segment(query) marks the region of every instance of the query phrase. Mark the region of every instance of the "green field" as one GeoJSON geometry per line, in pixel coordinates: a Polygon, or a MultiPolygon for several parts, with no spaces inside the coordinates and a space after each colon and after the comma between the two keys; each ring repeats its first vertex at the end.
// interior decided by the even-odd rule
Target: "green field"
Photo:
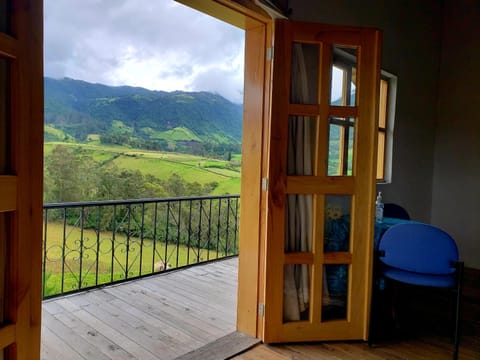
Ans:
{"type": "Polygon", "coordinates": [[[85,143],[55,142],[45,142],[44,151],[47,157],[54,147],[60,145],[70,147],[102,164],[102,166],[115,165],[120,169],[137,170],[144,174],[152,175],[163,180],[167,179],[175,173],[188,182],[197,182],[202,185],[213,182],[218,183],[218,187],[214,189],[211,195],[230,194],[240,194],[241,168],[240,170],[241,154],[232,154],[232,161],[213,159],[187,154],[141,150],[121,146],[98,144],[97,142],[85,143]]]}
{"type": "Polygon", "coordinates": [[[64,229],[62,223],[48,222],[46,231],[47,237],[45,245],[46,252],[45,271],[44,296],[51,296],[62,292],[62,267],[64,272],[63,281],[63,292],[75,291],[79,289],[152,273],[155,263],[165,261],[174,268],[190,264],[223,257],[224,255],[213,250],[188,248],[182,245],[170,244],[166,246],[164,242],[134,237],[127,238],[126,234],[115,233],[115,241],[112,240],[112,232],[103,231],[98,234],[92,229],[83,229],[83,237],[79,227],[67,226],[65,244],[63,240],[64,229]],[[96,275],[98,268],[98,278],[96,275]]]}

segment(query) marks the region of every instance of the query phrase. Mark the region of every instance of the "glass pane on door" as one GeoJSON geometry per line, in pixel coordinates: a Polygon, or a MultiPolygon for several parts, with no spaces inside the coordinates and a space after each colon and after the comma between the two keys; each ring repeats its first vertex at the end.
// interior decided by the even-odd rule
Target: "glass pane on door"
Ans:
{"type": "Polygon", "coordinates": [[[334,45],[332,51],[332,65],[330,101],[330,105],[335,106],[356,106],[357,70],[357,48],[345,47],[334,45]]]}
{"type": "Polygon", "coordinates": [[[316,149],[316,130],[317,122],[315,117],[303,116],[289,116],[287,164],[287,175],[292,176],[309,176],[314,175],[314,169],[316,149]]]}
{"type": "Polygon", "coordinates": [[[313,226],[313,195],[300,195],[293,194],[287,195],[286,204],[286,215],[285,238],[285,252],[311,252],[312,248],[313,226]]]}
{"type": "Polygon", "coordinates": [[[324,265],[324,283],[322,301],[321,321],[323,321],[347,319],[348,291],[349,265],[345,264],[333,265],[324,265]]]}
{"type": "Polygon", "coordinates": [[[353,175],[354,138],[355,138],[355,118],[346,118],[330,117],[329,122],[328,158],[327,176],[349,176],[353,175]]]}
{"type": "Polygon", "coordinates": [[[290,102],[294,104],[318,104],[319,64],[319,46],[314,44],[293,43],[292,48],[292,61],[291,68],[290,91],[290,102]]]}
{"type": "Polygon", "coordinates": [[[333,252],[346,252],[350,250],[350,233],[351,195],[325,195],[325,208],[324,231],[324,253],[333,252]]]}
{"type": "Polygon", "coordinates": [[[283,317],[283,322],[301,321],[305,321],[309,319],[310,311],[311,270],[311,266],[306,264],[289,264],[284,266],[284,282],[283,317]]]}

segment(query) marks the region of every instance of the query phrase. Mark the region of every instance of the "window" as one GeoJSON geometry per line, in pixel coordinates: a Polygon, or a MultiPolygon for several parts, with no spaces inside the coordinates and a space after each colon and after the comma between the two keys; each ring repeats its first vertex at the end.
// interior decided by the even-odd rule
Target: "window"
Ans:
{"type": "MultiPolygon", "coordinates": [[[[391,181],[392,167],[393,124],[395,111],[396,87],[397,77],[383,70],[381,75],[379,110],[378,144],[376,182],[387,183],[391,181]]],[[[329,143],[328,176],[344,176],[352,174],[352,153],[355,125],[354,118],[337,118],[331,117],[329,121],[329,143]]],[[[356,62],[355,49],[333,48],[334,64],[332,70],[332,84],[330,105],[335,106],[356,106],[356,62]]]]}
{"type": "Polygon", "coordinates": [[[393,139],[393,135],[396,101],[397,77],[383,70],[382,69],[381,76],[379,111],[378,149],[377,160],[377,182],[383,183],[387,183],[391,182],[392,176],[392,161],[393,139]]]}
{"type": "MultiPolygon", "coordinates": [[[[353,154],[355,123],[355,118],[337,117],[329,117],[329,143],[328,176],[348,176],[352,175],[353,154]]],[[[335,106],[356,106],[356,55],[356,49],[349,48],[349,49],[334,47],[333,54],[332,79],[331,84],[330,105],[335,106]]]]}

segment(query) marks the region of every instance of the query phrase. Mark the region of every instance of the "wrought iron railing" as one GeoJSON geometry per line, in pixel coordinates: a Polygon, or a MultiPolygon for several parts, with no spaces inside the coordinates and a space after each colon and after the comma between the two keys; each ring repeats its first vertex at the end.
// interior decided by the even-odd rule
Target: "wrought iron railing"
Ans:
{"type": "Polygon", "coordinates": [[[87,202],[44,204],[43,264],[43,297],[47,298],[150,275],[161,272],[232,256],[238,255],[239,195],[211,196],[87,202]]]}

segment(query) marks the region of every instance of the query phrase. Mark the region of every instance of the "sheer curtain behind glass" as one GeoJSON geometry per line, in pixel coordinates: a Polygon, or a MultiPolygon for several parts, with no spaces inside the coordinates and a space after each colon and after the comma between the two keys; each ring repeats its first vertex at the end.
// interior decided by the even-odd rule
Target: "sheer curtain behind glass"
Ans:
{"type": "MultiPolygon", "coordinates": [[[[307,116],[290,116],[289,123],[287,170],[288,175],[313,175],[313,158],[315,131],[315,119],[307,116]]],[[[287,195],[285,252],[312,252],[312,195],[287,195]]],[[[284,321],[296,321],[308,318],[308,314],[310,299],[310,277],[309,264],[285,265],[284,294],[284,321]]],[[[294,44],[292,54],[291,103],[303,104],[308,103],[309,99],[309,93],[307,71],[304,50],[302,44],[294,44]]],[[[315,77],[313,81],[318,82],[315,77]]]]}

